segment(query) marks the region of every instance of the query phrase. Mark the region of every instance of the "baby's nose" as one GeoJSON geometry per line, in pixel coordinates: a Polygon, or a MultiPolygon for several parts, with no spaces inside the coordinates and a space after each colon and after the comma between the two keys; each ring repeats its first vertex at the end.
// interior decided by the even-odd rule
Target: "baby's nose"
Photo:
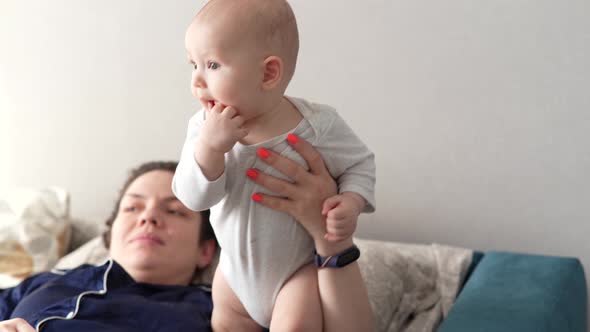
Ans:
{"type": "Polygon", "coordinates": [[[202,74],[198,72],[200,71],[198,70],[196,70],[193,76],[193,80],[192,84],[194,87],[201,88],[205,88],[206,86],[206,82],[202,74]]]}

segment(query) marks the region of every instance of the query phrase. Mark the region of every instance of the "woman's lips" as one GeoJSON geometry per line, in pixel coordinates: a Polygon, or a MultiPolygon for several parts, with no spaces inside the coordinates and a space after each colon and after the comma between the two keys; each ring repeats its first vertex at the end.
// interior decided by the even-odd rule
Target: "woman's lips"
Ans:
{"type": "Polygon", "coordinates": [[[159,237],[153,234],[142,234],[137,236],[132,239],[132,242],[137,242],[135,241],[151,243],[160,245],[164,245],[164,241],[159,237]]]}

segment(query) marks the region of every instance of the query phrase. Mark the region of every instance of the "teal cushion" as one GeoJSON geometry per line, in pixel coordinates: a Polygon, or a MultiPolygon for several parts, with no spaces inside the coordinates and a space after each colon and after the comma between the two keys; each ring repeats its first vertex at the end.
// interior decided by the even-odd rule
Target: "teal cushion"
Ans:
{"type": "Polygon", "coordinates": [[[551,331],[575,331],[585,332],[587,323],[587,297],[584,271],[578,259],[497,252],[490,252],[485,254],[470,276],[446,319],[442,323],[438,331],[446,332],[509,331],[530,332],[551,331]]]}

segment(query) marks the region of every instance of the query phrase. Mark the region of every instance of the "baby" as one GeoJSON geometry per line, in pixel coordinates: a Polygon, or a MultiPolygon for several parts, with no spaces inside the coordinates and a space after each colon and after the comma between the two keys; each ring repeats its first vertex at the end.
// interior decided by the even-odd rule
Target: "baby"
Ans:
{"type": "Polygon", "coordinates": [[[254,193],[273,194],[247,179],[246,175],[255,178],[260,170],[284,180],[284,176],[258,159],[267,157],[269,148],[305,166],[304,160],[288,144],[300,137],[314,145],[321,154],[331,174],[338,182],[339,194],[326,200],[323,209],[326,216],[327,240],[336,241],[350,237],[355,230],[358,214],[374,211],[375,168],[373,155],[331,107],[283,95],[294,73],[299,45],[297,26],[291,6],[284,0],[210,0],[196,16],[186,31],[185,42],[189,59],[193,67],[191,91],[204,108],[190,119],[187,136],[173,181],[173,192],[187,207],[196,211],[211,208],[211,221],[222,250],[213,285],[214,309],[212,323],[215,331],[232,330],[260,330],[260,326],[285,331],[297,325],[305,330],[322,330],[322,314],[317,284],[317,268],[313,265],[314,242],[304,228],[290,216],[256,203],[261,197],[254,193]],[[303,321],[297,313],[305,313],[303,321]]]}

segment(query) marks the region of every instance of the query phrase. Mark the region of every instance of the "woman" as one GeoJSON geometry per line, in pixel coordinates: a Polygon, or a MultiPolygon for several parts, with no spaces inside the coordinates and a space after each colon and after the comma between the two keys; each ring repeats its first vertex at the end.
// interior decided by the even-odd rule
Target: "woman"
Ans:
{"type": "MultiPolygon", "coordinates": [[[[124,186],[113,216],[108,223],[111,227],[105,238],[110,245],[111,260],[101,266],[82,266],[64,274],[44,273],[27,279],[17,287],[3,291],[0,295],[0,320],[0,331],[35,332],[31,324],[44,331],[105,331],[188,330],[209,331],[212,306],[209,290],[202,287],[190,285],[195,273],[210,263],[215,251],[215,246],[206,213],[191,212],[172,195],[171,184],[175,164],[151,163],[138,168],[124,186]]],[[[261,195],[261,204],[293,215],[311,235],[315,242],[317,253],[322,256],[334,255],[353,245],[351,238],[335,243],[326,241],[324,219],[321,214],[321,205],[325,198],[336,193],[336,186],[326,169],[320,156],[306,141],[299,140],[294,147],[308,163],[310,170],[306,171],[297,164],[276,154],[271,154],[265,161],[295,181],[288,182],[262,174],[254,181],[284,198],[261,195]]],[[[353,262],[339,269],[318,269],[319,289],[326,331],[372,331],[371,313],[366,292],[357,263],[353,262]]]]}

